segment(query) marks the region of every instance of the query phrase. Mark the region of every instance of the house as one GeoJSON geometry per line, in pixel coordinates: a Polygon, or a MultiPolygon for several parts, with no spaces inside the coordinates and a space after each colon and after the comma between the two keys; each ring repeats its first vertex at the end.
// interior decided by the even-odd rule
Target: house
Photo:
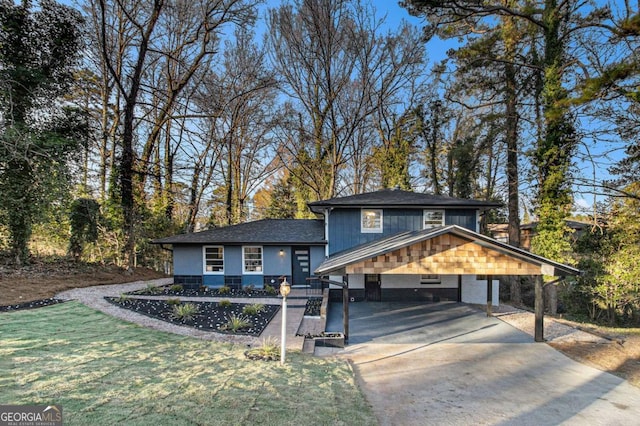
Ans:
{"type": "MultiPolygon", "coordinates": [[[[520,247],[526,250],[530,250],[532,238],[536,235],[536,230],[538,222],[532,222],[520,225],[520,247]]],[[[589,229],[594,226],[593,222],[589,223],[566,219],[565,222],[568,229],[572,232],[571,236],[574,242],[584,234],[589,229]]],[[[508,224],[489,224],[487,227],[488,233],[491,237],[499,241],[508,242],[508,224]]],[[[603,223],[599,221],[599,226],[603,226],[603,223]]]]}
{"type": "Polygon", "coordinates": [[[330,287],[334,297],[346,287],[350,301],[413,300],[435,301],[446,300],[498,305],[499,284],[491,278],[495,275],[573,275],[578,271],[480,234],[481,216],[489,209],[500,207],[498,203],[454,198],[393,189],[378,191],[308,203],[310,210],[318,216],[317,220],[267,219],[155,240],[154,243],[173,246],[174,282],[189,286],[278,286],[282,276],[294,285],[303,285],[313,276],[328,277],[334,284],[330,287]]]}

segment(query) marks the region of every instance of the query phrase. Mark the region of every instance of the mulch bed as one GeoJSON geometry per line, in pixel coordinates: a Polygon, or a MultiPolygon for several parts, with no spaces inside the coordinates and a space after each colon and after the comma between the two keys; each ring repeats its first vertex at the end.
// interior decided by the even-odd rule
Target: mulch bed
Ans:
{"type": "Polygon", "coordinates": [[[66,300],[59,299],[53,298],[47,298],[49,299],[44,299],[32,301],[6,306],[0,306],[0,312],[7,312],[27,309],[31,309],[43,307],[51,305],[65,302],[66,300]]]}
{"type": "Polygon", "coordinates": [[[216,302],[188,302],[198,307],[198,313],[194,315],[192,319],[187,320],[175,318],[173,314],[174,305],[170,304],[165,300],[128,299],[105,297],[107,301],[122,308],[131,310],[150,317],[178,325],[191,327],[199,330],[229,334],[259,336],[273,318],[279,309],[279,305],[264,305],[264,311],[254,315],[246,315],[242,313],[244,307],[249,304],[232,303],[228,306],[221,306],[216,302]],[[232,315],[247,317],[251,323],[250,327],[234,331],[223,329],[232,315]]]}
{"type": "Polygon", "coordinates": [[[150,288],[146,288],[139,290],[130,292],[125,294],[134,295],[167,296],[186,297],[227,297],[232,298],[236,297],[251,298],[264,298],[268,297],[279,298],[279,292],[274,293],[263,289],[230,289],[226,292],[219,289],[206,287],[201,287],[197,289],[190,289],[172,290],[172,284],[166,286],[162,286],[150,288]]]}

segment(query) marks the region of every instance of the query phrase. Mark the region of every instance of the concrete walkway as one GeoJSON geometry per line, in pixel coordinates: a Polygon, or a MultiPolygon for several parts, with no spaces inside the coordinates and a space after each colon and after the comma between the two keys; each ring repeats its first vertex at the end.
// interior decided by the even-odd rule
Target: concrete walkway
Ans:
{"type": "MultiPolygon", "coordinates": [[[[150,285],[162,286],[173,283],[172,277],[145,282],[141,281],[125,284],[107,285],[73,289],[60,293],[55,297],[66,300],[76,300],[88,306],[120,319],[158,330],[205,339],[250,346],[259,345],[263,339],[270,338],[280,342],[282,318],[280,309],[259,337],[225,334],[198,330],[190,327],[181,326],[160,320],[125,309],[120,308],[106,301],[103,297],[117,297],[124,293],[142,289],[150,285]]],[[[296,336],[298,328],[303,319],[306,302],[306,293],[302,290],[293,290],[288,298],[287,321],[287,349],[292,350],[302,350],[304,338],[296,336]]],[[[257,303],[281,305],[281,298],[234,298],[233,301],[239,303],[257,303]]],[[[184,301],[218,301],[229,297],[182,297],[184,301]]],[[[162,296],[133,296],[132,297],[152,299],[164,299],[175,298],[175,296],[162,296]]]]}
{"type": "Polygon", "coordinates": [[[353,366],[360,384],[381,425],[631,425],[640,424],[640,390],[622,379],[573,361],[544,343],[533,343],[531,336],[470,306],[455,303],[426,305],[357,303],[350,306],[351,328],[350,345],[336,355],[349,360],[353,366]]]}

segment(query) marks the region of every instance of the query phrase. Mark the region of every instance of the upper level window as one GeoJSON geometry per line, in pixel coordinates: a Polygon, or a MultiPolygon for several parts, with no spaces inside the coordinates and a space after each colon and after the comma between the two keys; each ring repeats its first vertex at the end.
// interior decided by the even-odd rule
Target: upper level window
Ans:
{"type": "Polygon", "coordinates": [[[205,273],[224,273],[224,250],[223,246],[204,246],[204,257],[205,273]]]}
{"type": "Polygon", "coordinates": [[[361,232],[366,233],[383,233],[383,214],[382,209],[361,209],[361,232]]]}
{"type": "Polygon", "coordinates": [[[244,273],[250,273],[261,274],[263,271],[263,252],[262,247],[258,246],[243,246],[243,267],[244,273]]]}
{"type": "Polygon", "coordinates": [[[445,217],[444,210],[424,210],[423,217],[423,228],[426,229],[435,227],[444,226],[444,219],[445,217]]]}

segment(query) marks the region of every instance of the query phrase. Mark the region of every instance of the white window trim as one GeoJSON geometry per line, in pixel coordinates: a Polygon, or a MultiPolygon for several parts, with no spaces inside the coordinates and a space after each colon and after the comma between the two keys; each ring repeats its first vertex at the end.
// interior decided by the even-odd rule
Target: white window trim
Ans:
{"type": "Polygon", "coordinates": [[[264,251],[263,246],[242,246],[242,264],[243,274],[248,275],[263,275],[264,271],[264,251]],[[248,248],[260,248],[261,258],[261,270],[259,271],[247,271],[246,269],[245,256],[245,249],[248,248]]]}
{"type": "MultiPolygon", "coordinates": [[[[440,225],[438,226],[444,226],[445,224],[445,210],[443,209],[423,209],[423,229],[428,229],[426,226],[426,213],[429,212],[441,212],[442,214],[442,220],[440,225]]],[[[430,227],[436,227],[439,225],[433,225],[430,227]]]]}
{"type": "Polygon", "coordinates": [[[383,233],[383,209],[374,209],[365,208],[361,209],[360,221],[361,229],[361,233],[383,233]],[[379,228],[364,228],[363,223],[363,215],[368,211],[380,212],[380,224],[379,228]]]}
{"type": "Polygon", "coordinates": [[[206,245],[208,246],[203,246],[202,250],[203,268],[203,274],[210,275],[224,275],[225,261],[225,253],[224,246],[220,245],[206,245]],[[222,271],[207,271],[206,256],[206,249],[209,248],[221,248],[222,250],[222,260],[223,266],[222,271]]]}

